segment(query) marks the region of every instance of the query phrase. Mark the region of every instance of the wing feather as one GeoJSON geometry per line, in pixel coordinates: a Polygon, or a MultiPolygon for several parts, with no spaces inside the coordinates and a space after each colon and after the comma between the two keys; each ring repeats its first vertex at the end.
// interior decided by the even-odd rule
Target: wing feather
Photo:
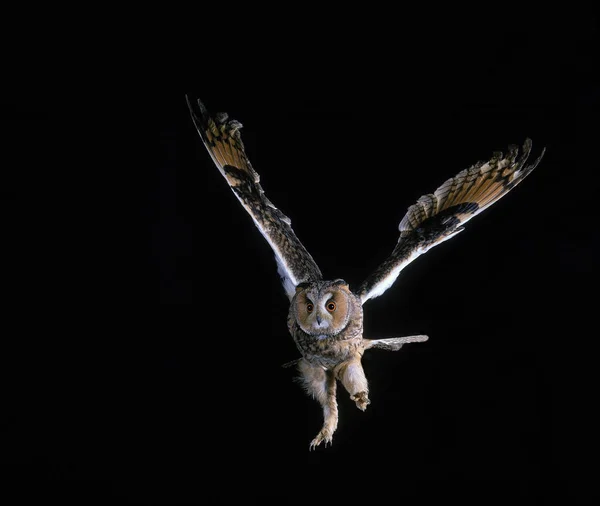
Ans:
{"type": "Polygon", "coordinates": [[[399,226],[400,235],[399,240],[391,255],[363,282],[358,291],[363,303],[372,298],[379,296],[393,284],[404,267],[431,248],[453,237],[462,231],[465,223],[496,202],[527,177],[543,157],[545,149],[532,164],[526,165],[531,149],[532,144],[530,139],[526,139],[521,155],[517,146],[511,145],[506,156],[499,152],[494,153],[490,160],[484,163],[480,162],[460,172],[454,177],[447,180],[433,193],[420,197],[414,205],[410,206],[399,226]]]}
{"type": "Polygon", "coordinates": [[[213,161],[242,205],[251,216],[255,224],[273,250],[275,255],[277,266],[286,294],[291,299],[295,293],[295,286],[303,282],[322,279],[322,274],[312,257],[300,242],[291,227],[291,220],[270,202],[259,183],[260,178],[249,162],[240,136],[241,123],[229,119],[226,113],[216,114],[214,118],[210,116],[201,101],[197,100],[197,114],[186,96],[191,115],[198,132],[213,161]]]}

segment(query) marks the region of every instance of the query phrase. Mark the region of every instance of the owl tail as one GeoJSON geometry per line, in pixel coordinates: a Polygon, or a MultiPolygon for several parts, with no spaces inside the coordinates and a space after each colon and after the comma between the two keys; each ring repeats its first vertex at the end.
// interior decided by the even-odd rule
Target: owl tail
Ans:
{"type": "Polygon", "coordinates": [[[428,340],[428,336],[424,335],[416,335],[412,336],[409,336],[397,338],[375,339],[377,340],[363,339],[364,349],[377,348],[383,349],[389,351],[398,351],[404,344],[416,342],[424,342],[428,340]]]}

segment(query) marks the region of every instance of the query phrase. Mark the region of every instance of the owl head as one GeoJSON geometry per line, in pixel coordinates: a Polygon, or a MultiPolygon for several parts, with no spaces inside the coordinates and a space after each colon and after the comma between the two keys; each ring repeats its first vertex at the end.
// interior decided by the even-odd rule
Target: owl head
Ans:
{"type": "Polygon", "coordinates": [[[351,292],[347,283],[341,279],[331,281],[321,281],[299,284],[296,288],[296,292],[291,302],[291,311],[295,320],[301,329],[306,333],[320,339],[336,335],[346,329],[351,320],[362,316],[362,306],[356,296],[351,292]]]}

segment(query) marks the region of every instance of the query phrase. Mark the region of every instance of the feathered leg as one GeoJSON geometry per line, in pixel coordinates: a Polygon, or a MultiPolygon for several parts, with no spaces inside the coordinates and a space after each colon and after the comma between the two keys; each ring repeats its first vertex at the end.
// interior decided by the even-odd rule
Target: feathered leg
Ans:
{"type": "Polygon", "coordinates": [[[336,398],[336,384],[334,374],[330,371],[326,371],[322,368],[313,366],[303,359],[298,361],[298,368],[301,374],[301,378],[306,391],[319,401],[323,409],[324,422],[321,430],[309,445],[311,450],[318,446],[321,442],[325,441],[325,445],[331,442],[338,423],[338,412],[336,398]]]}
{"type": "Polygon", "coordinates": [[[350,395],[350,398],[355,402],[357,407],[363,411],[365,410],[370,401],[368,397],[368,384],[361,362],[361,355],[359,354],[335,367],[334,372],[336,378],[340,380],[350,395]]]}

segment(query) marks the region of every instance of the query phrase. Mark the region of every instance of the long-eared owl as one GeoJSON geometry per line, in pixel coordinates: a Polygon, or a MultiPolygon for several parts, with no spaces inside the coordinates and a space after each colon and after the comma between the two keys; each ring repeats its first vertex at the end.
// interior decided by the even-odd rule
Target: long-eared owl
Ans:
{"type": "Polygon", "coordinates": [[[370,402],[368,384],[361,362],[364,352],[371,348],[398,350],[406,343],[427,341],[427,336],[423,335],[383,339],[366,339],[363,334],[363,304],[386,291],[396,280],[401,270],[423,253],[461,232],[466,222],[496,202],[529,175],[542,158],[544,150],[532,164],[526,165],[531,148],[531,141],[527,139],[520,154],[517,146],[510,146],[507,154],[495,153],[489,161],[477,163],[444,182],[434,193],[424,195],[411,205],[399,225],[399,240],[387,259],[354,290],[342,279],[324,280],[319,267],[291,229],[291,220],[270,202],[259,183],[259,176],[249,162],[240,135],[241,124],[222,113],[211,117],[199,99],[195,106],[187,100],[196,129],[215,164],[274,252],[279,274],[290,302],[288,328],[301,355],[299,359],[285,365],[296,365],[306,391],[318,400],[323,410],[324,424],[310,444],[311,449],[322,443],[331,443],[338,421],[336,394],[337,381],[341,383],[359,409],[364,411],[370,402]]]}

